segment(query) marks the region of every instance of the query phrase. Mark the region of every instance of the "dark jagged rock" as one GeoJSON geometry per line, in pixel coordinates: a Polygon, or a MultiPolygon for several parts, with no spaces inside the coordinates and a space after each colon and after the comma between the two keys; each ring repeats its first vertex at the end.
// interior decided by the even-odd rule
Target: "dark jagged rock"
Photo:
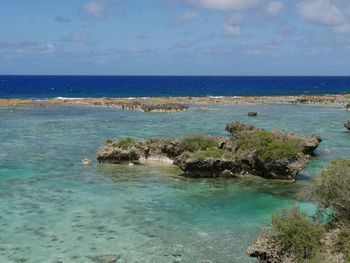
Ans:
{"type": "Polygon", "coordinates": [[[350,129],[350,121],[346,121],[348,122],[344,123],[344,127],[348,129],[349,131],[350,129]]]}
{"type": "MultiPolygon", "coordinates": [[[[248,248],[246,252],[248,256],[252,257],[257,259],[259,263],[289,263],[300,262],[297,258],[293,253],[293,252],[285,248],[282,248],[273,238],[269,237],[269,232],[267,229],[263,229],[262,233],[260,235],[254,243],[248,248]]],[[[320,250],[322,254],[320,258],[321,258],[323,263],[333,262],[337,262],[341,263],[347,262],[345,253],[340,250],[342,249],[337,248],[337,244],[339,240],[340,229],[336,228],[328,230],[320,241],[320,247],[322,247],[320,250]]]]}
{"type": "Polygon", "coordinates": [[[206,178],[229,177],[237,177],[242,171],[240,166],[233,160],[228,160],[220,158],[212,158],[210,157],[206,159],[191,158],[184,154],[175,159],[174,164],[180,167],[186,173],[183,175],[198,178],[206,178]]]}
{"type": "Polygon", "coordinates": [[[248,112],[248,116],[250,117],[254,117],[258,116],[258,113],[256,112],[248,112]]]}
{"type": "Polygon", "coordinates": [[[115,146],[112,144],[106,144],[98,150],[96,155],[99,163],[120,164],[126,162],[135,162],[139,160],[141,156],[141,154],[140,150],[135,147],[125,148],[115,146]]]}
{"type": "Polygon", "coordinates": [[[264,233],[262,233],[256,241],[248,248],[246,252],[247,252],[248,256],[253,257],[258,259],[259,263],[291,263],[295,262],[295,257],[294,257],[285,251],[282,250],[278,245],[278,244],[268,237],[268,232],[264,233]]]}
{"type": "Polygon", "coordinates": [[[136,141],[129,139],[109,141],[97,151],[97,160],[101,163],[112,163],[137,162],[142,159],[161,160],[166,160],[180,167],[184,172],[184,176],[197,177],[231,177],[242,176],[246,174],[250,174],[270,179],[293,180],[300,171],[308,165],[311,155],[321,142],[321,138],[317,136],[299,136],[295,134],[281,131],[266,131],[262,129],[258,129],[253,126],[235,122],[227,125],[226,130],[230,132],[232,136],[224,137],[198,136],[180,139],[151,139],[136,141]]]}

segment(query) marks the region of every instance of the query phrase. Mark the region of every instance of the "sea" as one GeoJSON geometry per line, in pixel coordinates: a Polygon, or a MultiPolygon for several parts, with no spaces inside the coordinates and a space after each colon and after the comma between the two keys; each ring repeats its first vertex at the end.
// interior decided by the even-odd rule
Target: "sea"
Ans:
{"type": "Polygon", "coordinates": [[[217,96],[257,96],[294,95],[309,94],[313,95],[350,93],[350,77],[229,77],[221,76],[217,77],[213,76],[0,76],[0,98],[34,98],[41,99],[57,97],[74,97],[78,98],[91,97],[143,97],[190,96],[194,97],[217,96]]]}
{"type": "MultiPolygon", "coordinates": [[[[217,105],[209,109],[194,106],[187,112],[153,113],[107,108],[84,108],[76,106],[0,107],[0,263],[26,262],[31,263],[88,263],[99,262],[94,257],[104,255],[117,255],[119,263],[242,263],[257,262],[246,255],[245,250],[258,236],[262,228],[269,227],[272,214],[297,204],[306,212],[315,213],[315,204],[303,201],[302,197],[314,179],[330,161],[335,159],[350,158],[350,134],[342,125],[350,117],[350,113],[338,106],[300,105],[267,105],[217,105]],[[324,139],[308,167],[301,172],[295,183],[286,183],[255,178],[237,179],[192,179],[179,176],[181,172],[178,168],[167,164],[154,163],[130,166],[96,164],[95,157],[96,149],[107,139],[130,137],[136,138],[165,137],[177,138],[194,134],[227,135],[223,127],[230,121],[239,121],[267,129],[281,129],[302,134],[319,134],[324,139]],[[85,166],[80,163],[85,157],[94,161],[91,166],[85,166]],[[260,115],[254,119],[247,116],[248,111],[257,111],[260,115]]],[[[0,76],[0,97],[5,98],[102,97],[195,96],[220,96],[313,94],[344,93],[350,91],[350,77],[128,77],[0,76]]]]}

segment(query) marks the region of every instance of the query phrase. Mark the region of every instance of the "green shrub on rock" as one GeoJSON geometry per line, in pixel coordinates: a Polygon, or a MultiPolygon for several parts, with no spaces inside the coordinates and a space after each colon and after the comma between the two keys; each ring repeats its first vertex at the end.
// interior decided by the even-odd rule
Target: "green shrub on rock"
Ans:
{"type": "Polygon", "coordinates": [[[204,150],[197,151],[193,153],[188,153],[189,155],[189,157],[194,158],[200,160],[204,160],[207,158],[221,158],[226,160],[230,160],[235,159],[235,154],[232,152],[225,150],[220,149],[216,147],[210,147],[204,150]]]}
{"type": "Polygon", "coordinates": [[[325,228],[320,224],[305,214],[297,207],[292,207],[294,208],[284,210],[282,213],[274,215],[272,221],[272,230],[270,236],[280,247],[281,251],[289,253],[295,257],[298,261],[302,261],[305,259],[310,259],[317,255],[321,246],[320,240],[325,232],[325,228]]]}
{"type": "Polygon", "coordinates": [[[341,252],[344,254],[345,258],[345,262],[349,263],[350,261],[350,222],[346,220],[343,220],[345,219],[337,221],[334,225],[335,229],[338,229],[339,231],[337,235],[337,237],[335,241],[335,246],[334,251],[337,252],[341,252]]]}
{"type": "Polygon", "coordinates": [[[194,136],[189,136],[184,138],[180,140],[181,145],[186,149],[191,152],[198,151],[198,150],[203,151],[211,147],[217,147],[219,146],[218,141],[216,137],[207,136],[199,135],[192,135],[194,136]]]}
{"type": "Polygon", "coordinates": [[[280,138],[271,132],[262,130],[257,130],[253,131],[249,131],[240,133],[239,134],[236,141],[235,141],[239,148],[245,151],[256,151],[259,155],[262,160],[265,161],[269,159],[281,159],[285,158],[291,160],[296,157],[296,155],[302,151],[302,148],[299,140],[292,138],[280,138]]]}
{"type": "Polygon", "coordinates": [[[133,138],[128,137],[126,138],[117,140],[113,142],[113,146],[116,147],[122,148],[123,149],[127,149],[133,146],[135,146],[136,142],[133,138]]]}
{"type": "Polygon", "coordinates": [[[339,218],[344,218],[350,221],[350,160],[340,160],[338,161],[334,161],[322,172],[320,176],[316,178],[314,183],[312,187],[311,194],[314,200],[317,201],[321,208],[325,211],[330,210],[333,212],[333,216],[339,218]]]}

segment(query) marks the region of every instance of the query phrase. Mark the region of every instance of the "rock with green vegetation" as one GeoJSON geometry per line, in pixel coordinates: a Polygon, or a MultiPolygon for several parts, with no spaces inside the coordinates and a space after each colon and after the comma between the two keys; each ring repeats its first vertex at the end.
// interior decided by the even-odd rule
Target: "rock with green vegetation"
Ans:
{"type": "Polygon", "coordinates": [[[219,147],[219,138],[210,136],[190,136],[179,139],[155,138],[139,140],[135,140],[131,138],[112,140],[107,140],[103,146],[98,150],[96,156],[99,163],[116,163],[114,164],[129,162],[139,162],[140,159],[154,159],[152,160],[167,158],[173,160],[177,157],[186,152],[190,153],[202,150],[205,150],[210,147],[219,147]]]}
{"type": "Polygon", "coordinates": [[[235,145],[236,153],[240,155],[242,160],[249,163],[249,167],[248,172],[265,178],[289,180],[294,180],[296,175],[309,163],[310,155],[319,145],[322,139],[318,136],[299,136],[292,133],[277,130],[273,131],[267,131],[262,129],[258,129],[253,126],[244,124],[237,122],[227,124],[226,130],[232,134],[233,144],[235,145]]]}
{"type": "Polygon", "coordinates": [[[139,160],[141,156],[141,153],[137,146],[137,142],[130,138],[125,138],[127,139],[115,140],[117,141],[107,140],[105,143],[97,152],[96,156],[99,163],[118,164],[128,162],[134,162],[139,160]]]}
{"type": "Polygon", "coordinates": [[[184,175],[197,178],[204,177],[208,178],[223,177],[237,177],[242,171],[242,167],[238,156],[236,156],[233,152],[221,149],[217,147],[209,147],[209,148],[190,153],[191,152],[186,152],[175,159],[174,164],[177,165],[185,172],[184,175]]]}
{"type": "Polygon", "coordinates": [[[293,180],[300,171],[307,166],[310,158],[309,153],[316,149],[320,142],[320,138],[315,136],[309,136],[303,137],[290,133],[279,131],[267,131],[262,129],[258,129],[253,126],[239,123],[232,123],[227,125],[226,130],[230,132],[232,136],[222,137],[205,136],[201,135],[195,136],[191,136],[180,139],[148,139],[136,141],[130,138],[115,140],[116,141],[109,140],[97,151],[97,160],[101,163],[111,163],[136,162],[142,159],[160,160],[166,158],[181,168],[186,176],[193,177],[232,177],[241,176],[247,174],[255,175],[270,179],[293,180]]]}
{"type": "Polygon", "coordinates": [[[271,230],[261,235],[258,239],[247,251],[248,255],[258,258],[259,262],[264,263],[272,262],[276,263],[295,262],[306,262],[304,261],[317,257],[320,253],[322,244],[321,240],[326,235],[325,227],[305,214],[301,212],[298,207],[293,207],[273,216],[271,230]]]}
{"type": "Polygon", "coordinates": [[[332,162],[321,174],[320,176],[316,178],[314,183],[311,189],[311,194],[313,198],[319,205],[322,210],[326,211],[330,210],[334,212],[333,217],[339,218],[344,218],[350,221],[350,160],[338,160],[332,162]]]}
{"type": "Polygon", "coordinates": [[[350,160],[338,160],[331,163],[314,181],[311,188],[311,197],[313,201],[317,202],[319,208],[318,215],[323,215],[324,225],[303,213],[296,207],[278,214],[273,217],[271,231],[265,231],[247,251],[248,255],[256,258],[262,263],[276,263],[293,262],[316,263],[350,263],[350,257],[350,160]]]}

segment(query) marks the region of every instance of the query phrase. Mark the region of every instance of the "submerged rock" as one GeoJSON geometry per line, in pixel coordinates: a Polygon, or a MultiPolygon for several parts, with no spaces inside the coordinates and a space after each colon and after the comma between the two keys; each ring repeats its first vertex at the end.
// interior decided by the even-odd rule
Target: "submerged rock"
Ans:
{"type": "Polygon", "coordinates": [[[187,105],[176,103],[165,103],[161,104],[143,104],[140,106],[140,110],[146,112],[164,112],[181,111],[185,111],[189,109],[189,106],[187,105]]]}
{"type": "Polygon", "coordinates": [[[114,263],[118,262],[118,261],[120,257],[116,255],[101,255],[97,256],[89,256],[88,258],[92,261],[98,263],[114,263]]]}
{"type": "Polygon", "coordinates": [[[268,131],[256,128],[253,126],[235,122],[227,125],[226,129],[233,136],[225,137],[199,136],[194,136],[181,139],[149,139],[136,141],[130,138],[113,141],[107,141],[97,152],[97,160],[101,163],[112,163],[137,162],[144,159],[155,160],[168,160],[182,169],[185,176],[196,177],[235,177],[250,174],[270,179],[293,180],[300,171],[307,166],[313,152],[319,145],[321,141],[320,137],[315,135],[307,136],[299,136],[295,134],[282,131],[268,131]]]}

